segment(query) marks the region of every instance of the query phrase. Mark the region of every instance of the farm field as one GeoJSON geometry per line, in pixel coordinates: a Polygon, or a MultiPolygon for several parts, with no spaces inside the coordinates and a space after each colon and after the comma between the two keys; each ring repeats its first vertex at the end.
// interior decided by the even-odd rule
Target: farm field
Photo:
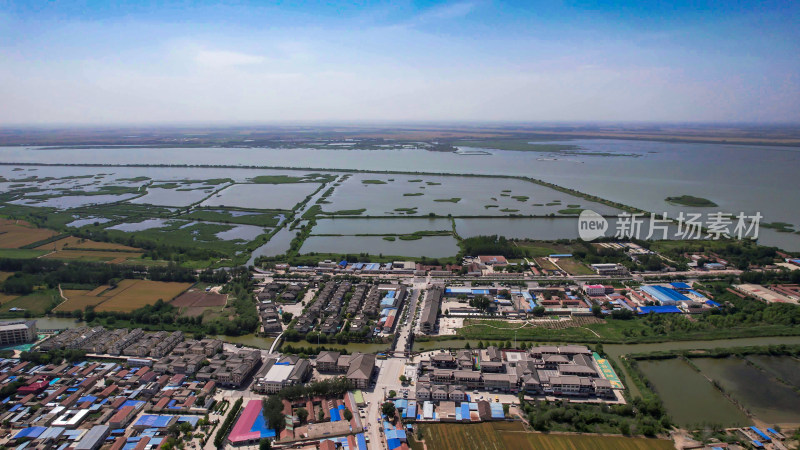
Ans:
{"type": "Polygon", "coordinates": [[[14,274],[10,272],[0,272],[0,283],[1,283],[10,277],[10,276],[14,274]]]}
{"type": "Polygon", "coordinates": [[[227,295],[211,292],[207,292],[197,289],[190,289],[171,301],[170,304],[180,309],[183,316],[191,317],[202,316],[208,310],[220,311],[227,303],[227,295]]]}
{"type": "MultiPolygon", "coordinates": [[[[472,449],[500,450],[509,449],[586,450],[592,449],[627,450],[665,450],[674,448],[673,443],[668,440],[592,435],[566,435],[525,432],[521,423],[486,422],[478,424],[423,424],[419,425],[428,449],[462,450],[467,448],[472,449]]],[[[414,442],[411,448],[418,449],[424,448],[421,443],[414,442]]]]}
{"type": "Polygon", "coordinates": [[[8,311],[12,308],[21,308],[35,316],[44,314],[52,304],[60,300],[56,290],[40,290],[24,296],[20,296],[3,303],[0,307],[0,314],[13,317],[22,316],[22,313],[15,313],[8,311]]]}
{"type": "Polygon", "coordinates": [[[543,269],[548,270],[558,270],[558,269],[553,263],[546,259],[541,257],[539,258],[535,258],[536,263],[543,269]]]}
{"type": "Polygon", "coordinates": [[[0,293],[0,305],[3,305],[13,300],[19,296],[12,294],[10,294],[0,293]]]}
{"type": "Polygon", "coordinates": [[[96,311],[101,312],[105,311],[126,312],[130,312],[149,304],[154,304],[157,300],[161,299],[168,302],[189,288],[192,283],[166,282],[162,282],[143,280],[124,280],[119,283],[117,287],[103,293],[102,297],[108,297],[108,299],[97,306],[96,311]]]}
{"type": "Polygon", "coordinates": [[[0,248],[0,258],[23,259],[28,259],[37,258],[47,253],[47,251],[27,249],[12,249],[0,248]]]}
{"type": "Polygon", "coordinates": [[[50,259],[78,260],[85,261],[107,261],[115,263],[121,263],[131,259],[138,259],[143,253],[106,251],[84,250],[61,250],[43,256],[43,258],[50,259]]]}
{"type": "Polygon", "coordinates": [[[590,268],[583,264],[571,258],[558,259],[557,263],[562,269],[572,275],[593,275],[594,273],[590,268]]]}
{"type": "MultiPolygon", "coordinates": [[[[55,308],[56,311],[74,311],[79,310],[83,311],[87,307],[94,307],[107,299],[107,297],[102,297],[97,295],[103,290],[98,291],[99,288],[91,291],[83,290],[63,290],[63,296],[68,299],[55,308]]],[[[108,286],[101,286],[104,288],[108,288],[108,286]]]]}
{"type": "Polygon", "coordinates": [[[129,252],[139,252],[142,250],[132,247],[113,243],[97,242],[79,238],[74,236],[70,236],[35,248],[38,250],[49,250],[80,249],[103,250],[129,252]]]}
{"type": "Polygon", "coordinates": [[[11,249],[15,249],[41,241],[50,238],[59,234],[58,232],[52,230],[37,228],[29,223],[24,221],[4,219],[0,219],[0,248],[11,249]]]}

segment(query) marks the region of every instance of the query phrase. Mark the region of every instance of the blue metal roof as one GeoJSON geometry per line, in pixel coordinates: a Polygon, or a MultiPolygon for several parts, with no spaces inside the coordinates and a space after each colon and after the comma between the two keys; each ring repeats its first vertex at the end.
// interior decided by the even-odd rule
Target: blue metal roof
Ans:
{"type": "Polygon", "coordinates": [[[686,283],[682,282],[671,282],[670,284],[673,288],[678,289],[691,289],[691,286],[686,283]]]}
{"type": "Polygon", "coordinates": [[[35,426],[20,430],[14,437],[14,439],[25,438],[37,439],[47,428],[39,426],[35,426]]]}
{"type": "Polygon", "coordinates": [[[684,301],[689,300],[689,298],[673,289],[667,288],[662,286],[654,285],[648,285],[641,288],[641,289],[661,302],[671,302],[684,301]]]}
{"type": "Polygon", "coordinates": [[[639,307],[639,314],[647,314],[651,312],[659,314],[662,313],[681,313],[681,311],[678,307],[671,305],[667,306],[645,306],[639,307]]]}
{"type": "Polygon", "coordinates": [[[364,433],[360,433],[356,435],[356,439],[358,448],[358,450],[368,450],[367,444],[366,441],[364,433]]]}
{"type": "Polygon", "coordinates": [[[763,440],[767,442],[771,442],[771,438],[755,426],[751,426],[750,429],[760,436],[763,440]]]}
{"type": "Polygon", "coordinates": [[[141,426],[160,428],[166,428],[174,416],[162,415],[143,415],[135,424],[134,426],[143,427],[141,426]]]}

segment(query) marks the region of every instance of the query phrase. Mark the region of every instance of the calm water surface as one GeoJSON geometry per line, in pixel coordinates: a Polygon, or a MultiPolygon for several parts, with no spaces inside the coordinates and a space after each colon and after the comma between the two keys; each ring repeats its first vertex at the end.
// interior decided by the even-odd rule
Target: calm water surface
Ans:
{"type": "MultiPolygon", "coordinates": [[[[168,148],[148,149],[109,148],[44,150],[16,147],[0,147],[0,162],[51,163],[56,162],[73,163],[140,164],[144,161],[155,164],[216,165],[222,164],[377,170],[388,170],[474,174],[504,174],[534,177],[654,212],[667,212],[674,216],[677,212],[697,210],[668,204],[663,200],[669,196],[688,194],[707,198],[717,203],[722,211],[754,213],[761,212],[767,222],[783,221],[794,224],[800,230],[800,196],[792,194],[800,191],[800,148],[715,144],[675,143],[619,140],[588,139],[570,141],[588,151],[635,154],[639,157],[610,157],[490,150],[490,155],[470,156],[410,149],[370,151],[352,150],[345,151],[301,149],[223,149],[219,148],[173,149],[168,148]]],[[[762,230],[762,243],[800,251],[800,235],[762,230]]],[[[233,169],[189,169],[222,177],[233,169]]],[[[124,169],[116,168],[81,168],[88,171],[121,173],[124,169]]],[[[342,205],[357,200],[336,199],[342,205]]],[[[372,205],[377,210],[391,205],[372,205]]],[[[166,173],[174,169],[160,168],[166,173]]]]}

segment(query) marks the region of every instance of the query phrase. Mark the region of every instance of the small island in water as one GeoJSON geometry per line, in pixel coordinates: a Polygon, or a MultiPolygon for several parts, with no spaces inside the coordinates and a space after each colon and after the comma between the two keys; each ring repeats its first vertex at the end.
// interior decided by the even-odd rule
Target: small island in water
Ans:
{"type": "Polygon", "coordinates": [[[715,207],[719,205],[710,200],[704,198],[687,195],[681,195],[683,196],[671,197],[667,197],[665,200],[670,203],[684,206],[695,207],[715,207]]]}

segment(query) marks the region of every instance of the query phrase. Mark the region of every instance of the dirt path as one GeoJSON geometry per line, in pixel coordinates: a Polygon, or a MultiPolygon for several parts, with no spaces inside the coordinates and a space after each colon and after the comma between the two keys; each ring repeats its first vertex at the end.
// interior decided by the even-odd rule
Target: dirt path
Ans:
{"type": "Polygon", "coordinates": [[[590,329],[586,327],[577,327],[580,328],[584,329],[588,331],[589,331],[595,335],[596,337],[601,338],[601,336],[593,330],[590,329]]]}
{"type": "Polygon", "coordinates": [[[64,296],[60,283],[58,286],[59,294],[60,296],[63,300],[59,305],[68,300],[69,299],[64,296]]]}

